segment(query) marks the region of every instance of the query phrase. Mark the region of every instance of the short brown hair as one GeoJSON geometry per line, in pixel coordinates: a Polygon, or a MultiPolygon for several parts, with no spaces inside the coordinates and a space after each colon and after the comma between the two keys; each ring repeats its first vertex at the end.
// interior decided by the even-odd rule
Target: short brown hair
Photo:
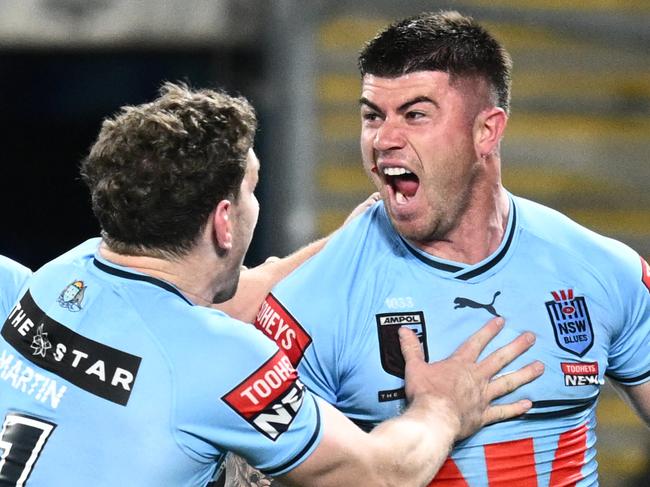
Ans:
{"type": "Polygon", "coordinates": [[[123,107],[117,115],[104,121],[97,139],[81,167],[82,178],[90,190],[93,210],[102,228],[102,236],[112,250],[128,255],[179,256],[190,250],[203,229],[209,215],[219,201],[231,197],[237,199],[246,168],[246,157],[252,145],[257,125],[254,109],[246,99],[207,89],[193,91],[183,84],[166,83],[160,88],[160,97],[150,103],[123,107]]]}
{"type": "Polygon", "coordinates": [[[496,105],[509,112],[512,61],[504,47],[483,27],[471,18],[454,11],[442,11],[435,13],[429,12],[397,21],[382,30],[364,46],[359,56],[358,66],[362,76],[368,74],[384,77],[396,77],[416,71],[440,71],[447,72],[451,78],[480,77],[486,80],[494,95],[496,105]]]}

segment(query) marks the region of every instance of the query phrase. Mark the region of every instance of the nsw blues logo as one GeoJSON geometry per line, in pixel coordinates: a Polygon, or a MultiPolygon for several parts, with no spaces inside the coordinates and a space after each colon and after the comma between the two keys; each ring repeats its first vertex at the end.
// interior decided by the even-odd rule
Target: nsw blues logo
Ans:
{"type": "Polygon", "coordinates": [[[593,347],[594,338],[593,329],[585,299],[582,295],[575,298],[573,289],[552,291],[553,300],[545,303],[554,332],[556,341],[560,348],[572,354],[582,357],[593,347]]]}
{"type": "Polygon", "coordinates": [[[68,285],[60,294],[57,301],[61,306],[73,312],[79,312],[82,308],[81,304],[84,297],[86,287],[83,282],[84,281],[77,280],[68,285]]]}

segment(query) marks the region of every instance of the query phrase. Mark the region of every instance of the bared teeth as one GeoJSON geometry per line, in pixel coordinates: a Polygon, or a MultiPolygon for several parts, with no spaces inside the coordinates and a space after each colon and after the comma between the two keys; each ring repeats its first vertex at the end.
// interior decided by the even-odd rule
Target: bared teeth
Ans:
{"type": "Polygon", "coordinates": [[[407,202],[407,198],[400,192],[398,191],[397,190],[395,194],[397,203],[402,204],[407,202]]]}
{"type": "Polygon", "coordinates": [[[396,167],[387,167],[383,169],[383,171],[384,175],[389,176],[399,176],[408,174],[412,174],[411,172],[404,168],[396,167]]]}

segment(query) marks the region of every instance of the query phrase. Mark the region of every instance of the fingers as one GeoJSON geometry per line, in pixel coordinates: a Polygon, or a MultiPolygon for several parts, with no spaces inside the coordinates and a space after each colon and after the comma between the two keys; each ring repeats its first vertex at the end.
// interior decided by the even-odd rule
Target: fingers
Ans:
{"type": "Polygon", "coordinates": [[[502,421],[516,417],[526,413],[532,406],[532,402],[529,400],[521,400],[514,403],[490,406],[487,410],[484,416],[484,424],[490,424],[502,421]]]}
{"type": "Polygon", "coordinates": [[[535,343],[535,335],[529,332],[524,332],[515,339],[506,345],[493,352],[478,364],[482,371],[490,376],[494,376],[508,364],[521,355],[535,343]]]}
{"type": "Polygon", "coordinates": [[[413,360],[418,360],[424,361],[424,351],[416,334],[409,328],[403,326],[398,329],[401,351],[406,363],[407,363],[413,360]]]}
{"type": "Polygon", "coordinates": [[[503,375],[491,381],[488,386],[487,391],[488,399],[491,401],[497,398],[505,395],[513,391],[519,387],[532,381],[543,374],[544,370],[544,364],[538,360],[520,369],[503,375]]]}
{"type": "Polygon", "coordinates": [[[453,355],[457,356],[468,361],[475,362],[488,343],[501,331],[504,325],[504,320],[500,317],[492,319],[485,325],[459,346],[453,355]]]}

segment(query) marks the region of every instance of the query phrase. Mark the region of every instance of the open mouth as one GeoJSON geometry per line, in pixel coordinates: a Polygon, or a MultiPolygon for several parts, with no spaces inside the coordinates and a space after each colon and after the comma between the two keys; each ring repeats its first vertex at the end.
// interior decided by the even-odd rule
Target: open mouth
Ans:
{"type": "Polygon", "coordinates": [[[383,169],[383,174],[387,183],[394,193],[396,202],[399,204],[406,204],[416,194],[419,187],[419,178],[413,173],[405,168],[397,167],[387,167],[383,169]]]}

